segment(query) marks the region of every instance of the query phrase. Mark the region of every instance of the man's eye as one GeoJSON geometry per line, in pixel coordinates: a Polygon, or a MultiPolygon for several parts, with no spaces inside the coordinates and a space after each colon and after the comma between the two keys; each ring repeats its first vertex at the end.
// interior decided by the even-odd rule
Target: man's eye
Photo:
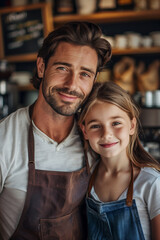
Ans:
{"type": "Polygon", "coordinates": [[[84,72],[82,72],[81,75],[85,77],[90,77],[90,75],[88,73],[84,72]]]}
{"type": "Polygon", "coordinates": [[[113,122],[113,124],[111,125],[116,126],[120,124],[120,122],[119,122],[113,122]]]}
{"type": "Polygon", "coordinates": [[[66,67],[60,66],[56,68],[63,71],[67,71],[66,67]]]}

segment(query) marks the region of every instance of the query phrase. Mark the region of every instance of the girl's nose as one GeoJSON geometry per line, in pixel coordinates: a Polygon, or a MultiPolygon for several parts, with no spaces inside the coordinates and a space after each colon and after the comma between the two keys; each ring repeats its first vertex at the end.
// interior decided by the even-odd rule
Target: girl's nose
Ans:
{"type": "Polygon", "coordinates": [[[102,134],[102,138],[106,139],[106,140],[111,138],[113,134],[111,129],[109,127],[105,127],[103,130],[102,134]]]}

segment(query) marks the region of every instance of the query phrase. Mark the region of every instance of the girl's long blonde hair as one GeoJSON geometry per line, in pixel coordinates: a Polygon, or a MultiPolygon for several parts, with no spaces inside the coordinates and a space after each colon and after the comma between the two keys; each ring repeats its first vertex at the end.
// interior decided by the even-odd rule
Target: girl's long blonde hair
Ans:
{"type": "MultiPolygon", "coordinates": [[[[158,170],[160,170],[160,163],[153,158],[148,152],[146,152],[141,143],[139,137],[139,132],[141,128],[140,122],[139,119],[139,111],[137,107],[128,93],[116,84],[112,82],[106,82],[102,83],[95,83],[92,91],[89,97],[82,108],[79,118],[78,124],[84,124],[86,116],[92,106],[98,101],[107,102],[115,105],[127,113],[127,114],[131,120],[135,117],[137,121],[136,128],[134,133],[131,137],[130,135],[130,140],[129,144],[127,148],[127,154],[129,158],[133,163],[136,166],[141,168],[142,167],[152,167],[158,170]]],[[[85,144],[86,146],[86,141],[85,144]]]]}

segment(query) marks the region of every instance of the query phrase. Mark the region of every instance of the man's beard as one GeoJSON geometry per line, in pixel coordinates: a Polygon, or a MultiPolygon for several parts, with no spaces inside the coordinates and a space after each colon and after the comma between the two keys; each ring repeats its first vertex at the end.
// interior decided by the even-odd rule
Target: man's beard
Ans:
{"type": "Polygon", "coordinates": [[[67,88],[57,88],[55,87],[51,89],[50,88],[48,92],[46,91],[46,87],[44,83],[43,81],[42,88],[42,92],[44,97],[46,101],[54,111],[61,115],[66,116],[71,116],[75,114],[81,105],[84,99],[84,94],[79,93],[76,91],[71,91],[67,88]],[[58,106],[61,104],[57,101],[55,92],[60,92],[62,93],[69,94],[69,95],[78,97],[79,101],[74,104],[73,102],[69,102],[63,101],[63,105],[62,106],[58,106]]]}

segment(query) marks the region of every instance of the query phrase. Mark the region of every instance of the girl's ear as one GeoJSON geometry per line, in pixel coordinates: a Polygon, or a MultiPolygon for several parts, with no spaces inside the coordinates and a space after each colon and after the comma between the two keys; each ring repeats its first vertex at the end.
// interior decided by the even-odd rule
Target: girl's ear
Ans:
{"type": "Polygon", "coordinates": [[[39,57],[37,59],[37,70],[38,76],[39,78],[43,78],[45,68],[45,64],[43,60],[43,58],[39,57]]]}
{"type": "Polygon", "coordinates": [[[135,117],[131,120],[131,121],[130,135],[133,135],[135,132],[137,121],[135,117]]]}
{"type": "Polygon", "coordinates": [[[87,140],[88,140],[88,137],[85,129],[85,125],[84,124],[80,124],[80,127],[83,133],[84,138],[87,140]]]}

